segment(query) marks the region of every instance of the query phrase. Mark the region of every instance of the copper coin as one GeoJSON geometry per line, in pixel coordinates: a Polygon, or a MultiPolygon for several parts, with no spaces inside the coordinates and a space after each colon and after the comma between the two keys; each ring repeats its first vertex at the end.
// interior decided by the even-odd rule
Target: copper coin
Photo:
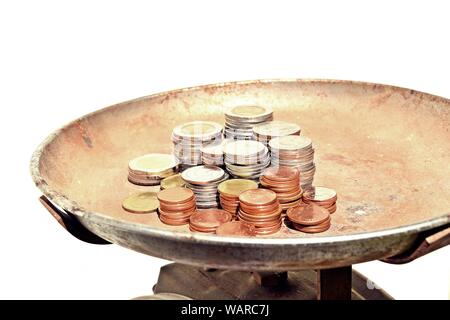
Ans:
{"type": "Polygon", "coordinates": [[[289,209],[287,213],[288,218],[293,222],[298,224],[307,225],[317,225],[325,221],[329,218],[330,214],[326,209],[314,204],[310,204],[306,206],[300,206],[289,209]]]}
{"type": "Polygon", "coordinates": [[[302,204],[302,199],[299,199],[296,201],[285,203],[280,203],[281,208],[284,210],[298,206],[302,204]]]}
{"type": "Polygon", "coordinates": [[[268,228],[279,224],[281,220],[281,218],[279,218],[275,220],[261,221],[257,221],[245,219],[239,216],[238,215],[238,219],[246,222],[252,224],[257,227],[266,227],[268,228]]]}
{"type": "Polygon", "coordinates": [[[329,214],[333,214],[335,211],[336,213],[337,207],[336,203],[333,204],[333,205],[327,208],[326,209],[331,213],[329,214]]]}
{"type": "Polygon", "coordinates": [[[322,224],[315,226],[308,226],[296,224],[295,223],[293,224],[295,228],[299,231],[307,233],[318,233],[323,232],[329,229],[331,225],[331,223],[329,222],[327,223],[322,224]]]}
{"type": "Polygon", "coordinates": [[[297,179],[298,179],[299,173],[300,172],[296,169],[291,167],[270,167],[263,172],[263,176],[267,178],[268,179],[276,181],[291,181],[297,179]]]}
{"type": "Polygon", "coordinates": [[[178,204],[185,203],[192,200],[195,197],[193,191],[187,188],[181,187],[176,187],[174,188],[166,189],[159,192],[157,195],[159,201],[162,202],[173,204],[178,204]]]}
{"type": "Polygon", "coordinates": [[[265,206],[249,206],[244,203],[240,203],[239,205],[240,209],[241,209],[248,214],[264,214],[273,212],[279,209],[279,201],[274,201],[273,204],[265,206]]]}
{"type": "Polygon", "coordinates": [[[219,199],[221,203],[223,203],[230,206],[237,206],[239,205],[239,201],[230,201],[225,199],[221,197],[219,199]]]}
{"type": "Polygon", "coordinates": [[[189,219],[173,219],[167,218],[163,216],[160,216],[160,221],[164,223],[164,224],[176,226],[184,225],[189,223],[189,219]]]}
{"type": "Polygon", "coordinates": [[[191,225],[189,225],[189,228],[191,232],[207,233],[211,233],[214,234],[216,229],[217,228],[211,228],[207,229],[197,228],[195,226],[191,225]]]}
{"type": "Polygon", "coordinates": [[[256,189],[254,190],[248,190],[240,194],[239,199],[240,202],[250,206],[254,205],[258,206],[259,205],[268,205],[273,203],[276,199],[276,193],[270,190],[264,189],[256,189]]]}
{"type": "Polygon", "coordinates": [[[204,209],[202,210],[198,210],[193,213],[190,218],[190,224],[198,228],[216,228],[222,224],[231,221],[232,215],[224,210],[218,209],[204,209]]]}
{"type": "Polygon", "coordinates": [[[300,185],[300,181],[298,180],[291,182],[293,183],[285,184],[280,184],[268,183],[266,179],[262,178],[260,178],[260,182],[263,187],[273,190],[275,192],[288,192],[292,190],[297,189],[300,185]]]}
{"type": "Polygon", "coordinates": [[[297,197],[297,199],[303,195],[303,190],[299,187],[297,187],[297,188],[291,191],[287,192],[276,192],[277,194],[277,198],[280,199],[288,199],[294,197],[294,198],[297,197]]]}
{"type": "Polygon", "coordinates": [[[196,209],[196,205],[195,201],[190,201],[186,203],[181,205],[169,205],[164,203],[160,203],[160,208],[165,211],[170,212],[182,212],[193,211],[196,209]]]}
{"type": "Polygon", "coordinates": [[[247,220],[262,221],[268,221],[277,219],[280,217],[282,209],[281,210],[281,206],[278,210],[272,213],[267,214],[263,215],[255,215],[249,214],[241,210],[239,210],[238,214],[241,218],[242,217],[247,220]]]}
{"type": "Polygon", "coordinates": [[[255,227],[250,224],[246,223],[242,221],[232,221],[223,224],[216,229],[216,233],[217,235],[226,236],[254,236],[255,234],[255,227]]]}
{"type": "Polygon", "coordinates": [[[189,217],[196,211],[185,212],[175,213],[171,212],[167,212],[161,209],[158,209],[158,210],[160,217],[163,216],[166,218],[170,219],[179,220],[189,219],[189,217]]]}

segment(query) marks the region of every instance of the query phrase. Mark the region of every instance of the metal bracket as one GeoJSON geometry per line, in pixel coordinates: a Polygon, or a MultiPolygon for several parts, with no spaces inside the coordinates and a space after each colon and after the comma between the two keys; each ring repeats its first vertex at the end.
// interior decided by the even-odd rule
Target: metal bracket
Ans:
{"type": "Polygon", "coordinates": [[[93,244],[111,244],[108,241],[96,235],[87,229],[79,222],[77,218],[70,213],[57,207],[46,197],[43,195],[38,199],[41,203],[49,212],[63,228],[64,228],[71,234],[78,239],[85,242],[93,244]]]}
{"type": "Polygon", "coordinates": [[[423,232],[419,234],[415,244],[411,248],[411,249],[405,252],[395,256],[383,259],[381,261],[392,264],[402,264],[410,262],[416,259],[440,248],[450,244],[450,224],[446,224],[446,225],[430,230],[423,232]]]}

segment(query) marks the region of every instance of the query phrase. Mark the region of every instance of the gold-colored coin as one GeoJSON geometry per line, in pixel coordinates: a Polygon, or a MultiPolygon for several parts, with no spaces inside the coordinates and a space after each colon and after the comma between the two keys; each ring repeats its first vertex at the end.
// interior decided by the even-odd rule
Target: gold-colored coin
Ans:
{"type": "Polygon", "coordinates": [[[220,194],[224,194],[225,196],[234,197],[239,197],[240,194],[245,191],[253,189],[258,189],[258,185],[259,184],[254,181],[245,179],[233,179],[222,182],[218,186],[218,190],[220,194]]]}
{"type": "Polygon", "coordinates": [[[161,183],[161,189],[168,189],[176,187],[184,187],[185,185],[185,183],[180,174],[176,174],[162,180],[161,183]]]}
{"type": "Polygon", "coordinates": [[[159,202],[157,198],[156,193],[150,192],[144,192],[142,193],[134,194],[130,196],[123,200],[122,205],[123,209],[129,212],[134,213],[148,213],[155,212],[159,206],[159,202]]]}

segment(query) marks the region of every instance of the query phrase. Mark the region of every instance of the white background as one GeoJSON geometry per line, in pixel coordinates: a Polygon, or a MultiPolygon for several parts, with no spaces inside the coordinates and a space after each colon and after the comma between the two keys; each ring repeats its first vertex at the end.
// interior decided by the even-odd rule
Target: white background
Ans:
{"type": "MultiPolygon", "coordinates": [[[[48,134],[68,121],[104,106],[160,91],[206,83],[263,78],[327,78],[361,80],[398,85],[450,98],[450,25],[448,1],[311,1],[304,3],[297,1],[160,1],[157,5],[147,1],[15,1],[0,2],[0,93],[2,148],[1,162],[2,174],[1,192],[2,204],[0,227],[0,298],[110,298],[125,299],[149,293],[157,278],[158,270],[166,261],[142,255],[114,245],[106,246],[88,245],[73,238],[61,228],[36,200],[40,194],[29,177],[29,159],[34,149],[48,134]]],[[[450,280],[450,246],[407,265],[394,266],[375,261],[355,266],[398,299],[448,299],[450,280]]]]}

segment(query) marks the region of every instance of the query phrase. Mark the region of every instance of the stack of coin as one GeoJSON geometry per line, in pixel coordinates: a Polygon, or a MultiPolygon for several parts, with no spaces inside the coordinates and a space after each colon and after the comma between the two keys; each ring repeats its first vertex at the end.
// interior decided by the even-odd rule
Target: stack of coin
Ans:
{"type": "Polygon", "coordinates": [[[281,215],[282,209],[279,203],[275,192],[267,189],[256,189],[243,192],[239,197],[239,206],[238,219],[254,225],[256,235],[265,235],[274,233],[280,230],[282,223],[281,215]]]}
{"type": "Polygon", "coordinates": [[[205,146],[213,142],[221,141],[223,128],[220,124],[208,121],[195,121],[183,124],[174,128],[172,134],[172,141],[174,145],[174,154],[179,161],[184,167],[188,167],[198,165],[202,163],[200,149],[205,146]]]}
{"type": "Polygon", "coordinates": [[[232,221],[223,224],[219,226],[216,230],[216,234],[220,236],[255,236],[255,228],[254,226],[243,221],[232,221]]]}
{"type": "Polygon", "coordinates": [[[159,217],[162,222],[169,225],[181,225],[188,224],[191,214],[195,212],[197,208],[196,207],[195,196],[191,189],[180,187],[174,187],[176,188],[171,188],[160,191],[157,195],[160,204],[159,209],[159,217]]]}
{"type": "Polygon", "coordinates": [[[130,161],[128,166],[129,170],[128,175],[128,179],[132,184],[150,186],[160,184],[161,180],[166,177],[173,175],[178,171],[179,166],[179,162],[173,155],[167,154],[152,153],[152,154],[143,155],[130,161]]]}
{"type": "Polygon", "coordinates": [[[221,225],[228,222],[232,221],[232,215],[224,210],[216,209],[205,209],[201,210],[198,210],[190,216],[190,223],[189,227],[191,231],[201,232],[208,233],[215,233],[217,228],[221,225]]]}
{"type": "Polygon", "coordinates": [[[287,215],[288,219],[292,222],[293,227],[299,231],[307,233],[317,233],[325,231],[329,229],[331,225],[330,213],[324,208],[314,204],[309,204],[307,205],[299,206],[291,208],[287,211],[287,215]]]}
{"type": "Polygon", "coordinates": [[[283,121],[271,121],[261,124],[257,125],[253,127],[253,139],[261,142],[267,146],[270,140],[274,138],[279,137],[293,135],[300,135],[301,129],[297,124],[287,122],[283,121]]]}
{"type": "Polygon", "coordinates": [[[207,165],[224,166],[224,154],[223,149],[226,144],[231,141],[228,139],[224,139],[221,141],[214,142],[205,146],[200,149],[201,153],[201,159],[203,164],[207,165]]]}
{"type": "Polygon", "coordinates": [[[162,190],[176,187],[183,187],[185,186],[185,182],[184,181],[181,177],[181,174],[176,174],[174,175],[173,175],[163,179],[160,184],[160,186],[162,190]]]}
{"type": "Polygon", "coordinates": [[[130,196],[123,200],[122,205],[123,209],[129,212],[134,213],[149,213],[154,212],[158,209],[159,205],[159,201],[158,201],[156,193],[152,192],[145,192],[141,193],[134,194],[130,196]]]}
{"type": "Polygon", "coordinates": [[[315,170],[314,157],[314,151],[311,139],[303,136],[286,136],[282,137],[278,137],[270,140],[269,145],[271,152],[271,166],[285,166],[297,168],[300,172],[300,181],[302,189],[305,191],[311,189],[314,177],[315,170]]]}
{"type": "Polygon", "coordinates": [[[297,206],[302,203],[302,197],[303,191],[300,186],[299,176],[299,172],[297,169],[288,167],[273,167],[266,169],[260,178],[260,182],[263,187],[273,191],[277,194],[277,198],[283,210],[284,211],[292,207],[297,206]]]}
{"type": "Polygon", "coordinates": [[[269,121],[273,120],[273,110],[267,107],[250,105],[244,105],[240,106],[234,106],[225,111],[225,137],[236,140],[251,140],[253,135],[253,126],[269,121]]]}
{"type": "Polygon", "coordinates": [[[217,208],[219,205],[218,185],[229,178],[229,176],[222,168],[215,166],[197,166],[184,170],[181,176],[185,182],[187,187],[195,193],[197,206],[199,208],[217,208]]]}
{"type": "Polygon", "coordinates": [[[233,179],[222,182],[218,186],[218,191],[220,195],[220,203],[222,208],[227,211],[233,215],[233,218],[237,214],[239,207],[239,197],[241,193],[248,190],[257,189],[258,185],[255,181],[244,179],[233,179]]]}
{"type": "Polygon", "coordinates": [[[257,141],[240,140],[231,142],[225,145],[224,150],[225,159],[224,159],[226,168],[233,177],[256,180],[258,179],[262,171],[270,165],[270,156],[267,147],[257,141]]]}
{"type": "Polygon", "coordinates": [[[329,188],[317,186],[305,192],[303,201],[308,204],[310,203],[318,205],[328,210],[330,214],[335,213],[337,206],[336,204],[337,200],[337,194],[335,190],[329,188]]]}

